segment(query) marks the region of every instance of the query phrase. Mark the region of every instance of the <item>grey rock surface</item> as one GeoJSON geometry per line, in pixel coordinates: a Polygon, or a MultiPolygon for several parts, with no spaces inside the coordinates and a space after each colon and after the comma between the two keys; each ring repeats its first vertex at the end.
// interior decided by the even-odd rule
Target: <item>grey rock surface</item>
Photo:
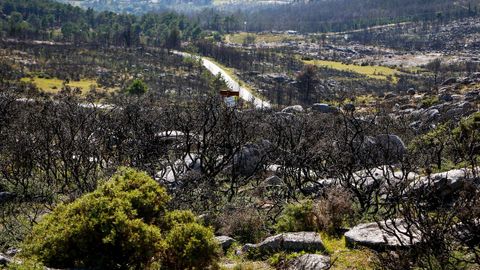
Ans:
{"type": "Polygon", "coordinates": [[[215,238],[218,243],[219,243],[223,250],[225,250],[229,249],[232,245],[232,244],[236,242],[235,239],[232,238],[228,236],[216,236],[215,238]]]}
{"type": "Polygon", "coordinates": [[[282,110],[283,113],[300,113],[304,111],[303,107],[300,105],[295,105],[287,107],[282,110]]]}
{"type": "Polygon", "coordinates": [[[329,269],[330,265],[330,258],[326,256],[317,254],[306,254],[297,258],[289,265],[287,269],[290,270],[318,270],[329,269]]]}
{"type": "Polygon", "coordinates": [[[257,244],[246,244],[242,249],[243,252],[247,252],[255,248],[259,253],[264,254],[269,254],[280,251],[290,252],[311,251],[321,251],[326,250],[319,234],[315,232],[288,232],[275,235],[267,238],[263,241],[257,244]]]}
{"type": "Polygon", "coordinates": [[[377,250],[391,249],[392,248],[407,247],[418,243],[420,239],[419,233],[413,230],[407,230],[407,226],[405,222],[401,220],[389,220],[384,222],[376,223],[376,222],[360,224],[354,227],[345,233],[346,242],[348,247],[365,246],[377,250]]]}

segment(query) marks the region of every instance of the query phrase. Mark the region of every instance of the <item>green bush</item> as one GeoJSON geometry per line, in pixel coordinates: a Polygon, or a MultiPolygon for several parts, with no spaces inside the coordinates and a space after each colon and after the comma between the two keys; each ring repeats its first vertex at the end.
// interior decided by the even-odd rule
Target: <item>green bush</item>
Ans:
{"type": "Polygon", "coordinates": [[[165,215],[162,226],[165,230],[170,230],[176,226],[180,224],[194,223],[195,221],[195,217],[192,212],[188,211],[176,210],[169,212],[165,215]]]}
{"type": "MultiPolygon", "coordinates": [[[[195,223],[193,213],[181,211],[167,212],[165,207],[169,197],[163,188],[151,178],[145,174],[131,169],[122,169],[106,183],[95,191],[82,197],[70,204],[60,205],[50,214],[46,215],[40,223],[34,227],[32,234],[24,243],[22,255],[26,257],[35,259],[50,267],[59,268],[122,269],[148,269],[152,264],[159,265],[176,263],[180,265],[188,265],[195,258],[189,258],[193,253],[180,254],[176,251],[180,245],[189,248],[196,242],[195,251],[201,250],[204,254],[216,254],[217,248],[212,242],[214,238],[210,230],[195,223]],[[175,239],[170,236],[178,230],[182,230],[184,236],[175,239]]],[[[202,265],[207,265],[214,262],[215,256],[204,256],[202,265]]]]}
{"type": "Polygon", "coordinates": [[[291,204],[287,205],[275,226],[276,232],[285,232],[308,231],[315,231],[316,229],[315,217],[313,213],[313,205],[312,201],[308,200],[301,203],[295,204],[291,204]]]}
{"type": "Polygon", "coordinates": [[[421,105],[420,103],[421,108],[428,108],[435,105],[440,103],[440,101],[438,97],[434,96],[427,96],[429,97],[424,97],[421,101],[421,105]]]}
{"type": "Polygon", "coordinates": [[[468,117],[461,120],[458,127],[453,130],[453,133],[456,138],[461,141],[462,140],[469,142],[471,142],[477,146],[480,141],[480,112],[475,112],[477,113],[474,113],[468,117]]]}
{"type": "Polygon", "coordinates": [[[185,269],[206,269],[211,263],[211,262],[216,260],[220,251],[218,244],[214,238],[213,232],[209,229],[196,223],[189,223],[175,226],[168,234],[167,241],[168,248],[166,252],[166,260],[163,264],[168,269],[176,269],[180,270],[185,269]]]}

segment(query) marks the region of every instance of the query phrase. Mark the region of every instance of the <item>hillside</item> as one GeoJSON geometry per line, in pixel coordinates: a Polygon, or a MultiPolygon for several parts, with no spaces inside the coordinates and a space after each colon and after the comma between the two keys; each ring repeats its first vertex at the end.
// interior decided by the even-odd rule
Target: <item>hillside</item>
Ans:
{"type": "Polygon", "coordinates": [[[52,0],[0,0],[0,270],[64,270],[68,269],[157,270],[479,270],[480,263],[480,14],[477,0],[403,0],[233,1],[130,1],[101,0],[71,1],[71,5],[52,0]]]}

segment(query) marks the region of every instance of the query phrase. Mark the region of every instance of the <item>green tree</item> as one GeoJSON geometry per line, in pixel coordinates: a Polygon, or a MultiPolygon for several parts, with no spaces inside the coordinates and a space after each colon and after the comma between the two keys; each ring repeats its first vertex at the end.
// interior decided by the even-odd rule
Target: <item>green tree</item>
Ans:
{"type": "Polygon", "coordinates": [[[141,95],[145,94],[148,90],[148,88],[146,84],[141,80],[139,79],[135,79],[130,85],[127,89],[127,92],[131,95],[141,95]]]}
{"type": "Polygon", "coordinates": [[[62,35],[65,40],[69,40],[70,41],[74,39],[75,35],[77,35],[78,34],[80,30],[78,26],[78,25],[75,24],[70,22],[68,22],[64,24],[61,29],[62,35]]]}
{"type": "Polygon", "coordinates": [[[181,40],[180,33],[179,29],[177,27],[173,27],[168,35],[166,40],[165,45],[168,49],[175,49],[180,47],[181,40]]]}
{"type": "Polygon", "coordinates": [[[311,65],[307,65],[298,75],[297,77],[298,87],[300,91],[303,95],[303,99],[305,103],[309,103],[311,94],[314,90],[316,81],[316,70],[315,66],[311,65]]]}

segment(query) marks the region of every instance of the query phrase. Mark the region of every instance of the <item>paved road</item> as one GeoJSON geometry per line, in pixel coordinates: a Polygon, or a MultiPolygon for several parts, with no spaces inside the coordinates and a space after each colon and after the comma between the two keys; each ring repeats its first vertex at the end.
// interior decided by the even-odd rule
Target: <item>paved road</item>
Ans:
{"type": "Polygon", "coordinates": [[[243,87],[224,70],[219,66],[213,62],[203,57],[198,56],[190,54],[185,52],[173,51],[174,54],[180,55],[185,57],[189,57],[200,58],[202,62],[202,65],[214,75],[220,74],[227,85],[231,90],[231,91],[235,91],[239,92],[240,98],[246,101],[253,103],[255,107],[260,109],[265,108],[270,108],[271,104],[267,101],[261,99],[257,97],[253,96],[249,89],[243,87]]]}

